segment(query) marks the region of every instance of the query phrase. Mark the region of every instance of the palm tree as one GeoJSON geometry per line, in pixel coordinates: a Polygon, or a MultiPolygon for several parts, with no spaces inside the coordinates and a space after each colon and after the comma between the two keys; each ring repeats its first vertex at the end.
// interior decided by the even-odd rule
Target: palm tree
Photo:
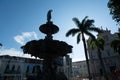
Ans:
{"type": "Polygon", "coordinates": [[[116,35],[114,40],[111,42],[111,46],[114,50],[114,51],[119,53],[120,56],[120,32],[114,34],[116,35]]]}
{"type": "Polygon", "coordinates": [[[98,53],[98,57],[100,61],[100,63],[103,73],[102,73],[106,80],[108,80],[108,78],[105,68],[103,60],[101,55],[101,53],[102,55],[101,50],[104,50],[104,47],[105,41],[102,36],[99,35],[96,40],[95,38],[94,41],[92,38],[89,43],[90,44],[88,44],[90,48],[95,49],[93,48],[97,48],[98,53]]]}
{"type": "Polygon", "coordinates": [[[85,39],[85,34],[89,36],[93,39],[95,39],[95,36],[89,31],[100,32],[102,31],[100,29],[95,27],[93,23],[94,23],[94,20],[87,19],[88,17],[87,15],[81,22],[77,19],[79,18],[73,18],[73,20],[77,26],[77,28],[70,29],[66,34],[67,37],[71,35],[74,36],[76,33],[77,35],[77,45],[80,41],[81,36],[82,38],[82,39],[84,47],[85,54],[87,66],[89,78],[89,80],[91,80],[90,72],[89,63],[87,49],[87,47],[85,39]]]}

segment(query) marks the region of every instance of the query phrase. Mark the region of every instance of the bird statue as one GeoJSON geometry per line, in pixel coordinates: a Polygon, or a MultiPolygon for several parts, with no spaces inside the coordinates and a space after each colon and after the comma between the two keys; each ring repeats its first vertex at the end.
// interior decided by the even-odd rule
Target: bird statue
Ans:
{"type": "Polygon", "coordinates": [[[47,14],[47,21],[50,22],[51,16],[51,14],[52,10],[49,10],[47,14]]]}

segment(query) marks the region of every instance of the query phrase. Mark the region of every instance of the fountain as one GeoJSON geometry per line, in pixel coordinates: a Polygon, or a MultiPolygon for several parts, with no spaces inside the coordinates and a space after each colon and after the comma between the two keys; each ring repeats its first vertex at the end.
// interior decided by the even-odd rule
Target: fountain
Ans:
{"type": "Polygon", "coordinates": [[[47,14],[47,20],[46,24],[41,25],[39,28],[39,29],[42,33],[46,34],[45,39],[35,40],[30,41],[25,44],[25,45],[20,48],[22,48],[24,53],[26,54],[30,54],[31,56],[38,57],[42,59],[43,59],[43,73],[42,71],[43,76],[41,80],[56,80],[55,77],[56,76],[55,72],[56,72],[55,68],[53,64],[54,59],[59,58],[57,57],[62,57],[72,52],[72,46],[67,44],[66,42],[57,40],[53,40],[53,38],[52,34],[54,34],[58,32],[59,30],[59,29],[56,25],[55,26],[51,20],[51,14],[52,10],[49,10],[47,14]]]}

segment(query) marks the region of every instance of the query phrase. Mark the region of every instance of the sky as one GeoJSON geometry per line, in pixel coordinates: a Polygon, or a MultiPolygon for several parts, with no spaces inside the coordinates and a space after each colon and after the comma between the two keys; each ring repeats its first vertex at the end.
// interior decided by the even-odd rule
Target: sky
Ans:
{"type": "MultiPolygon", "coordinates": [[[[115,24],[117,23],[116,22],[112,20],[112,16],[109,14],[109,10],[107,6],[108,0],[0,0],[0,43],[4,44],[3,45],[0,49],[0,55],[7,55],[25,57],[30,57],[30,55],[24,54],[23,53],[21,48],[20,47],[30,40],[35,40],[44,39],[45,35],[39,31],[39,26],[46,23],[47,19],[47,14],[48,10],[52,9],[53,10],[52,15],[52,19],[50,20],[54,22],[53,23],[59,27],[59,32],[53,35],[53,39],[67,42],[68,44],[73,46],[72,53],[70,53],[70,57],[72,58],[73,62],[76,61],[80,61],[85,60],[83,44],[82,41],[78,44],[76,42],[76,36],[72,37],[66,37],[65,35],[67,31],[73,28],[77,28],[75,24],[72,20],[72,18],[77,17],[80,21],[86,16],[88,16],[88,19],[92,19],[95,20],[94,25],[97,27],[104,29],[109,28],[107,29],[111,30],[111,33],[113,33],[117,31],[119,26],[115,24]]],[[[94,35],[96,35],[95,32],[94,35]]],[[[88,38],[87,35],[86,38],[88,38]]]]}

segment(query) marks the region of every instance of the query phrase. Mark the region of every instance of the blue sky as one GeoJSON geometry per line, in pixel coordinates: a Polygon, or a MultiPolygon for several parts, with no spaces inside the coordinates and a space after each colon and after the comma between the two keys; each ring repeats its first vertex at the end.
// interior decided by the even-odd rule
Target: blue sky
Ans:
{"type": "Polygon", "coordinates": [[[108,0],[50,0],[52,1],[48,0],[0,0],[0,41],[3,45],[3,46],[0,50],[0,55],[6,54],[18,56],[29,56],[23,54],[21,49],[19,48],[27,42],[34,39],[43,39],[45,35],[39,31],[39,26],[45,23],[46,23],[46,18],[47,12],[50,8],[51,9],[53,10],[52,15],[52,19],[53,23],[60,27],[60,31],[56,34],[54,35],[54,39],[55,39],[67,42],[68,44],[73,45],[73,51],[71,54],[72,59],[73,57],[73,61],[84,60],[85,60],[84,53],[83,45],[81,40],[80,44],[76,44],[76,37],[65,37],[66,32],[70,29],[76,27],[76,26],[72,20],[73,17],[77,17],[80,21],[86,16],[90,16],[87,18],[92,19],[96,20],[95,21],[94,25],[97,27],[105,29],[108,28],[113,33],[117,31],[118,27],[114,21],[113,22],[112,17],[113,16],[109,15],[109,10],[107,6],[107,4],[108,0]]]}

